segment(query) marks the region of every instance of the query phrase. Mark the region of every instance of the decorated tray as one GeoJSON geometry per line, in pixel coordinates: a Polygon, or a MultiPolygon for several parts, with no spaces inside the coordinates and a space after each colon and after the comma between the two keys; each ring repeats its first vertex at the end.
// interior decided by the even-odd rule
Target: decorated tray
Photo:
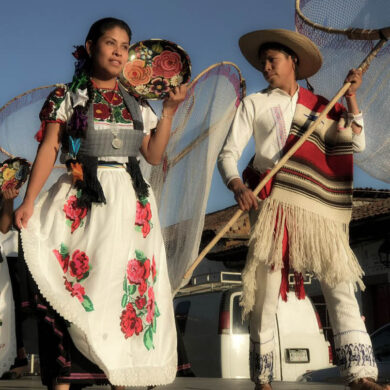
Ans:
{"type": "Polygon", "coordinates": [[[120,79],[121,83],[131,92],[137,96],[153,100],[162,99],[167,96],[170,90],[175,87],[187,82],[190,78],[191,74],[191,64],[189,56],[181,47],[174,43],[166,40],[158,39],[150,39],[133,44],[130,48],[129,53],[129,58],[121,74],[120,79]]]}
{"type": "Polygon", "coordinates": [[[8,189],[15,188],[20,188],[24,183],[27,179],[30,171],[30,165],[25,159],[18,158],[9,159],[0,164],[0,191],[2,192],[8,189]]]}

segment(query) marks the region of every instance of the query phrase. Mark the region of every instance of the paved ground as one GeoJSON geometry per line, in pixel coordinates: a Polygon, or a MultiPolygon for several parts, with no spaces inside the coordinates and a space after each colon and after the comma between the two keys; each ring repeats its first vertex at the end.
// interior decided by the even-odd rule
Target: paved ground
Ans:
{"type": "MultiPolygon", "coordinates": [[[[173,384],[166,386],[157,387],[156,390],[240,390],[253,390],[254,386],[249,380],[244,380],[237,379],[231,380],[227,379],[205,378],[177,378],[173,384]]],[[[272,385],[274,390],[344,390],[346,387],[339,385],[306,383],[286,382],[276,382],[272,385]]],[[[45,389],[41,384],[39,377],[25,377],[22,379],[10,381],[0,380],[0,390],[6,390],[31,389],[45,389]]],[[[88,387],[87,390],[108,390],[109,386],[97,386],[95,387],[88,387]]],[[[145,387],[141,388],[128,388],[132,390],[145,390],[145,387]]]]}

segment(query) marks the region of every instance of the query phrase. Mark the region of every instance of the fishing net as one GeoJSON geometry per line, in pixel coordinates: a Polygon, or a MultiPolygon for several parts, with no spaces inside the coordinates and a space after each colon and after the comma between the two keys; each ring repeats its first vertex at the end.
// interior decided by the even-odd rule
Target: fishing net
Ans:
{"type": "MultiPolygon", "coordinates": [[[[44,102],[52,89],[57,85],[50,85],[33,89],[22,94],[16,97],[10,101],[0,109],[0,163],[9,158],[22,157],[31,163],[34,161],[38,146],[38,142],[34,138],[35,133],[37,132],[40,126],[40,121],[38,115],[42,107],[44,102]]],[[[58,163],[57,162],[50,176],[44,187],[44,190],[48,189],[57,179],[60,175],[66,172],[65,166],[58,163]]],[[[20,192],[14,203],[16,207],[20,204],[25,194],[26,186],[21,187],[20,192]]]]}
{"type": "Polygon", "coordinates": [[[363,83],[357,94],[358,102],[364,116],[366,136],[366,151],[354,155],[356,164],[373,177],[390,183],[390,140],[388,128],[390,121],[390,63],[390,46],[384,42],[389,37],[390,15],[390,0],[352,0],[348,1],[334,0],[296,0],[296,17],[295,22],[297,31],[305,35],[317,44],[324,57],[324,63],[320,71],[309,80],[316,92],[330,99],[342,85],[349,69],[356,68],[382,38],[383,46],[371,63],[363,78],[363,83]]]}
{"type": "Polygon", "coordinates": [[[146,166],[144,172],[152,186],[158,203],[160,220],[163,229],[163,233],[167,254],[169,274],[173,290],[176,291],[182,283],[183,276],[197,256],[204,224],[204,218],[211,181],[218,153],[222,147],[238,105],[244,94],[243,83],[239,69],[234,64],[226,62],[214,65],[204,71],[192,82],[185,100],[181,105],[174,119],[172,134],[164,158],[163,164],[154,167],[146,166]]]}
{"type": "MultiPolygon", "coordinates": [[[[204,218],[211,181],[218,153],[225,139],[237,107],[243,96],[243,82],[240,71],[234,64],[226,62],[213,65],[201,73],[190,85],[186,99],[180,106],[174,118],[171,137],[166,150],[163,164],[152,167],[143,160],[141,167],[145,177],[151,184],[156,197],[160,215],[160,221],[166,246],[169,274],[173,290],[177,290],[182,282],[183,276],[198,253],[204,222],[204,218]]],[[[33,138],[40,126],[38,114],[46,98],[55,85],[30,90],[15,98],[0,109],[0,161],[17,156],[33,162],[39,144],[33,138]]],[[[50,187],[67,169],[57,162],[43,190],[50,187]]],[[[26,186],[23,186],[15,205],[19,204],[23,198],[26,186]]]]}

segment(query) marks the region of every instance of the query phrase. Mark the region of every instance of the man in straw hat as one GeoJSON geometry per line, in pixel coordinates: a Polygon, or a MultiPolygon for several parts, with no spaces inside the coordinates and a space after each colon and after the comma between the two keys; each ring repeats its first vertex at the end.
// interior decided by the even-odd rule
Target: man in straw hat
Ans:
{"type": "Polygon", "coordinates": [[[354,291],[354,285],[364,286],[361,280],[363,272],[349,245],[348,230],[352,206],[353,152],[364,151],[365,145],[362,116],[358,107],[355,94],[362,81],[362,71],[351,70],[346,79],[351,85],[345,95],[348,109],[337,103],[308,139],[259,194],[260,202],[248,187],[253,189],[282,156],[300,137],[326,107],[327,100],[298,85],[297,80],[306,79],[315,74],[322,65],[322,54],[311,40],[296,32],[280,29],[254,31],[241,37],[239,43],[243,55],[260,72],[269,84],[267,89],[245,97],[238,109],[229,134],[218,159],[218,166],[228,188],[232,190],[241,210],[250,210],[252,228],[248,256],[242,276],[243,292],[241,303],[244,317],[250,313],[250,357],[251,379],[256,383],[256,389],[270,389],[273,376],[274,341],[274,319],[280,294],[287,301],[289,268],[294,270],[296,283],[295,290],[299,299],[304,297],[302,272],[313,272],[319,280],[327,303],[334,334],[337,359],[342,375],[352,389],[384,389],[376,383],[377,369],[369,335],[362,320],[354,291]],[[255,140],[255,155],[244,173],[245,185],[237,171],[237,162],[252,135],[255,140]]]}

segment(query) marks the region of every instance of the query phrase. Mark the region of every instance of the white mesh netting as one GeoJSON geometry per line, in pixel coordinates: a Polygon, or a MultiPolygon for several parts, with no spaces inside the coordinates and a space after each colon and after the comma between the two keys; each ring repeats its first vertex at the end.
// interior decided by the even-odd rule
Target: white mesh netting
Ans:
{"type": "MultiPolygon", "coordinates": [[[[356,154],[354,158],[358,166],[374,177],[390,183],[390,139],[387,127],[390,122],[390,112],[388,108],[390,104],[390,47],[387,43],[373,61],[364,76],[362,85],[357,95],[359,105],[364,115],[367,149],[362,153],[356,154]]],[[[324,58],[324,63],[322,69],[309,80],[317,93],[329,98],[333,97],[342,85],[350,68],[357,68],[374,46],[377,41],[365,40],[351,40],[345,35],[326,32],[311,26],[296,13],[296,27],[297,31],[307,36],[317,44],[324,58]]],[[[300,0],[300,9],[304,16],[311,21],[325,27],[340,29],[356,28],[365,29],[378,29],[390,27],[390,0],[352,0],[348,1],[334,0],[300,0]]]]}
{"type": "MultiPolygon", "coordinates": [[[[141,166],[145,177],[151,184],[157,200],[164,239],[166,245],[169,274],[173,291],[183,284],[183,276],[198,254],[209,190],[217,156],[225,139],[237,107],[243,96],[243,84],[240,71],[237,66],[231,63],[218,63],[203,71],[191,84],[186,99],[179,108],[174,119],[171,138],[167,147],[163,164],[153,167],[143,162],[141,166]]],[[[33,138],[40,126],[38,114],[47,96],[55,86],[49,86],[30,91],[14,99],[0,109],[0,161],[17,156],[33,162],[39,144],[33,138]]],[[[65,170],[64,166],[57,163],[45,185],[44,190],[50,187],[65,170]]],[[[26,186],[23,186],[16,202],[17,207],[23,198],[26,186]]]]}

